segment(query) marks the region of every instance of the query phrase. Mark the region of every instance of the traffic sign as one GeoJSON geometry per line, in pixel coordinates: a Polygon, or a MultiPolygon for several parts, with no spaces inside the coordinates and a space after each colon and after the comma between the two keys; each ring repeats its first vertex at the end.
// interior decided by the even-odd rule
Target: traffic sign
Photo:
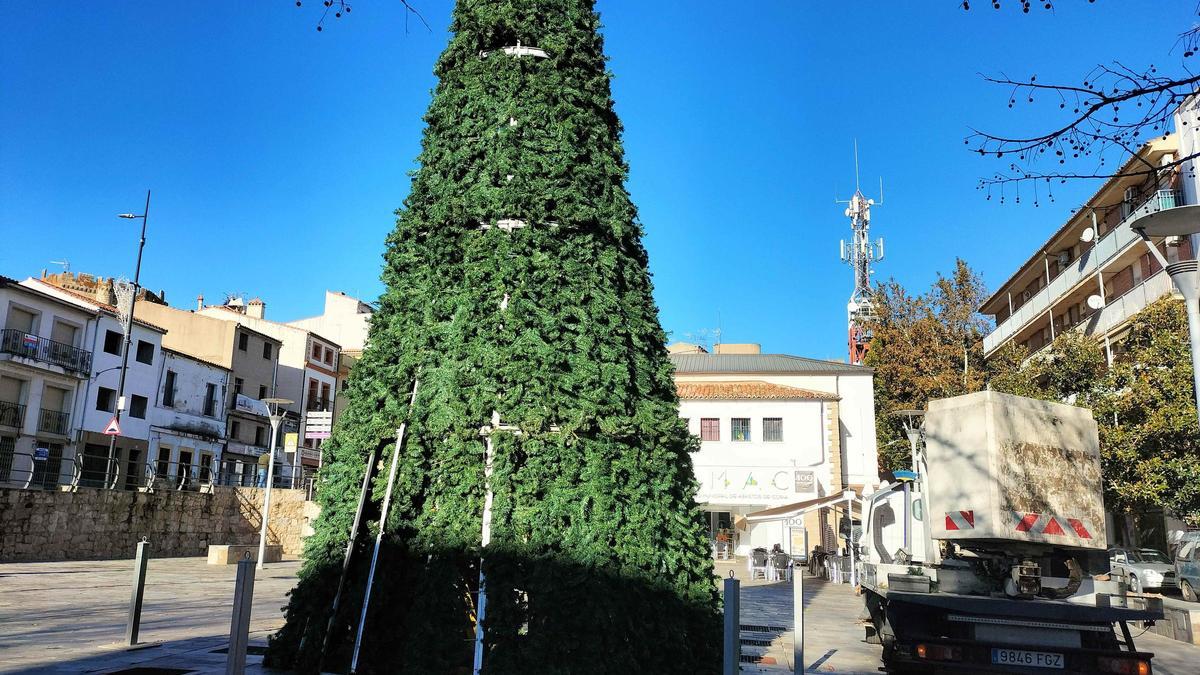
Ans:
{"type": "Polygon", "coordinates": [[[117,436],[121,436],[121,431],[117,417],[114,416],[107,425],[104,431],[104,435],[117,436]]]}

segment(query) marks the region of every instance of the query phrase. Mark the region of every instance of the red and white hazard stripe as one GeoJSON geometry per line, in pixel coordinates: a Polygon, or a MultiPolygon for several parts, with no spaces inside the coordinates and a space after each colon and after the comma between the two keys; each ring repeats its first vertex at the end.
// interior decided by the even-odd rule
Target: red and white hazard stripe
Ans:
{"type": "Polygon", "coordinates": [[[963,530],[974,529],[975,525],[973,510],[960,510],[956,511],[946,512],[945,517],[945,528],[948,530],[963,530]]]}
{"type": "Polygon", "coordinates": [[[1073,536],[1083,539],[1091,539],[1092,535],[1090,531],[1091,527],[1083,520],[1047,514],[1012,512],[1015,523],[1014,531],[1059,536],[1073,536]]]}

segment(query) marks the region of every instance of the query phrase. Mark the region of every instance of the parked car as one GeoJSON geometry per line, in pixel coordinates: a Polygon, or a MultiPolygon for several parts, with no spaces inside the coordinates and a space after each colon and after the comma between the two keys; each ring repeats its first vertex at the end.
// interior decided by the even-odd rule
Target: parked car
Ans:
{"type": "Polygon", "coordinates": [[[1197,592],[1200,587],[1200,532],[1186,532],[1178,540],[1179,548],[1175,558],[1174,566],[1179,585],[1184,599],[1193,602],[1200,601],[1197,592]]]}
{"type": "Polygon", "coordinates": [[[1169,557],[1157,550],[1145,548],[1110,548],[1108,552],[1111,572],[1114,576],[1126,583],[1130,591],[1140,593],[1150,589],[1176,588],[1176,570],[1169,557]]]}

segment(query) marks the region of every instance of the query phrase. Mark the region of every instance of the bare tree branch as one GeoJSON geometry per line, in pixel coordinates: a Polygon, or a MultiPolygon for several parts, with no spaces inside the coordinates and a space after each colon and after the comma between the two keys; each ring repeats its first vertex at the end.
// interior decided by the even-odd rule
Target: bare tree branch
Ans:
{"type": "MultiPolygon", "coordinates": [[[[1171,51],[1182,48],[1182,60],[1178,72],[1164,74],[1154,64],[1139,70],[1117,61],[1097,65],[1079,84],[1039,82],[1035,74],[1024,81],[1004,75],[981,77],[987,82],[1010,88],[1008,106],[1035,104],[1048,95],[1064,120],[1046,131],[1026,134],[1001,134],[972,129],[963,142],[982,156],[1011,157],[1008,170],[980,179],[979,186],[991,195],[991,188],[1012,183],[1064,182],[1069,179],[1105,179],[1115,176],[1155,176],[1193,158],[1195,154],[1158,166],[1142,159],[1141,166],[1120,171],[1128,156],[1138,157],[1138,150],[1153,137],[1170,133],[1175,110],[1200,87],[1200,75],[1193,73],[1186,63],[1200,43],[1200,23],[1181,33],[1171,51]],[[1072,169],[1067,163],[1094,162],[1090,170],[1072,169]],[[1039,167],[1049,161],[1054,168],[1039,167]]],[[[1029,13],[1032,2],[1018,2],[1024,12],[1029,13]]],[[[1053,10],[1052,2],[1037,2],[1047,10],[1053,10]]],[[[1000,0],[991,1],[993,7],[1000,10],[1000,0]]],[[[970,9],[970,2],[962,2],[964,9],[970,9]]],[[[1193,13],[1200,14],[1200,2],[1193,13]]]]}
{"type": "MultiPolygon", "coordinates": [[[[316,27],[317,32],[322,32],[325,20],[332,11],[335,19],[339,19],[352,11],[350,0],[323,0],[324,11],[316,27]]],[[[405,32],[408,33],[408,16],[412,15],[418,18],[428,31],[432,30],[423,15],[406,0],[399,0],[405,9],[405,32]]],[[[296,7],[302,7],[302,0],[295,0],[296,7]]]]}

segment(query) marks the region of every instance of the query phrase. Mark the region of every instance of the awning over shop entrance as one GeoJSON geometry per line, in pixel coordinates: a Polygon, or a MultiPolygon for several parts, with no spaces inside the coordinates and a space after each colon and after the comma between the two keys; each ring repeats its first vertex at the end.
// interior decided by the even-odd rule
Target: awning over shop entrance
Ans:
{"type": "MultiPolygon", "coordinates": [[[[751,523],[787,520],[823,508],[845,508],[847,501],[847,492],[833,495],[817,498],[757,511],[746,515],[746,520],[751,523]]],[[[852,497],[849,501],[851,511],[854,516],[861,515],[861,503],[857,495],[850,493],[852,497]]]]}

